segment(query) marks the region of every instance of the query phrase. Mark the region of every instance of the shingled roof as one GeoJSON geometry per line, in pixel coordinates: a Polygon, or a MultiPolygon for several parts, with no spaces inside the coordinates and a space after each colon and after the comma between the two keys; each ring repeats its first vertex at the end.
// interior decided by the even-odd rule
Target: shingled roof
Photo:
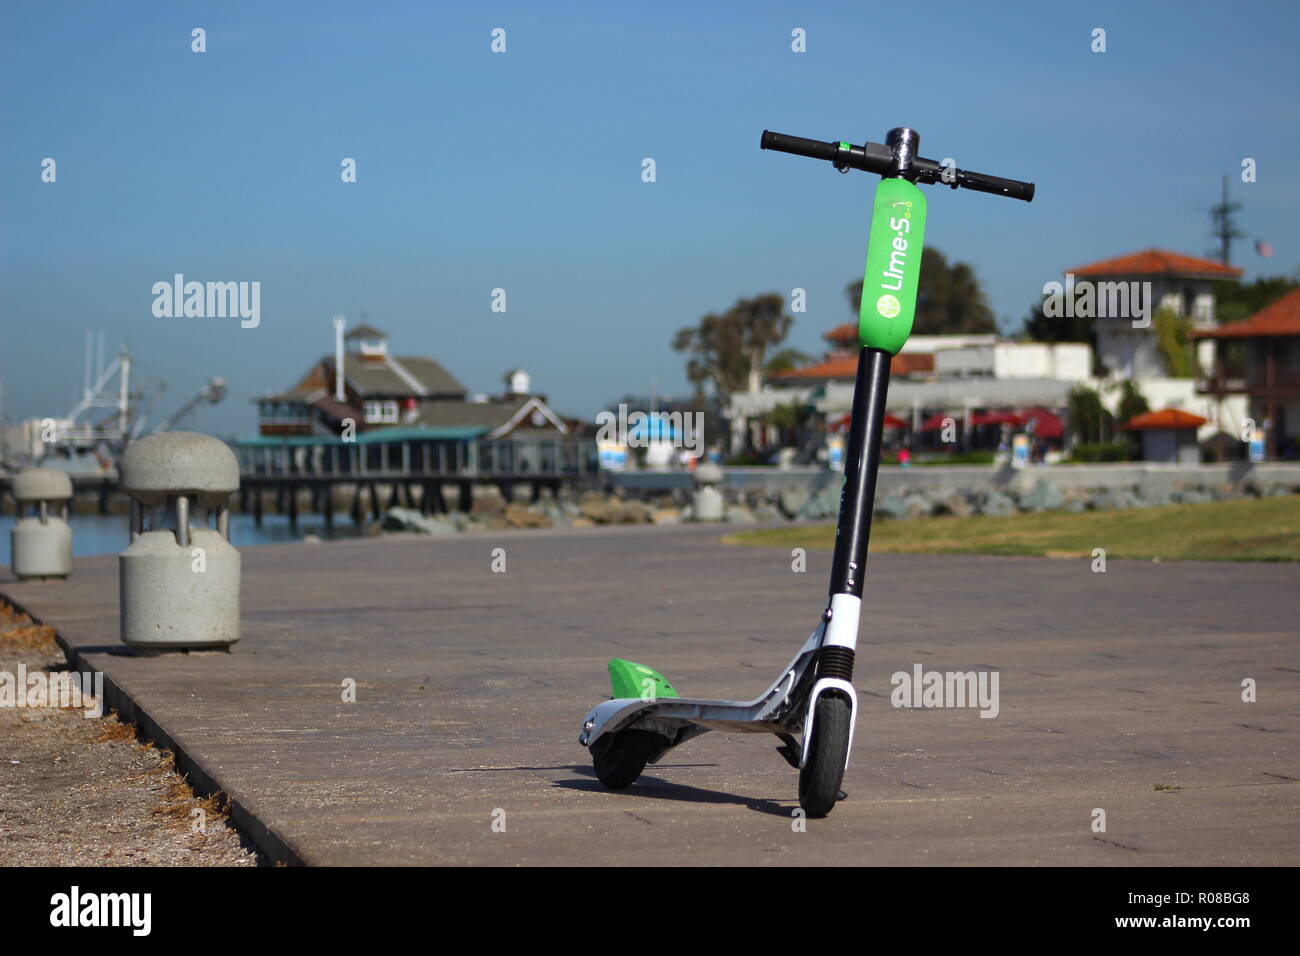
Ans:
{"type": "Polygon", "coordinates": [[[363,323],[346,331],[343,339],[348,340],[356,338],[363,338],[372,339],[379,338],[386,339],[388,334],[368,324],[363,323]]]}
{"type": "MultiPolygon", "coordinates": [[[[845,356],[831,356],[819,363],[805,367],[772,374],[767,377],[773,381],[788,381],[838,379],[851,380],[855,378],[858,362],[856,353],[845,356]]],[[[891,357],[890,372],[895,376],[912,374],[918,372],[933,372],[935,365],[934,353],[912,353],[902,352],[891,357]]]]}
{"type": "Polygon", "coordinates": [[[417,419],[407,424],[422,427],[473,426],[487,429],[492,437],[499,437],[518,428],[528,430],[533,427],[531,421],[524,421],[521,415],[532,405],[532,412],[539,412],[549,425],[543,428],[553,428],[566,434],[569,428],[538,396],[521,396],[513,399],[484,402],[470,402],[455,400],[436,400],[419,403],[417,419]]]}
{"type": "Polygon", "coordinates": [[[1244,320],[1212,329],[1193,331],[1189,336],[1194,339],[1205,338],[1219,339],[1285,336],[1300,336],[1300,288],[1297,288],[1244,320]]]}
{"type": "Polygon", "coordinates": [[[1226,265],[1215,261],[1153,248],[1068,269],[1067,272],[1077,276],[1163,275],[1204,278],[1239,278],[1243,273],[1242,269],[1226,265]]]}
{"type": "MultiPolygon", "coordinates": [[[[462,398],[467,394],[467,389],[434,359],[416,356],[385,356],[380,360],[372,359],[345,361],[344,376],[348,384],[364,397],[387,396],[438,396],[462,398]]],[[[330,356],[321,360],[332,378],[334,372],[334,358],[330,356]]]]}

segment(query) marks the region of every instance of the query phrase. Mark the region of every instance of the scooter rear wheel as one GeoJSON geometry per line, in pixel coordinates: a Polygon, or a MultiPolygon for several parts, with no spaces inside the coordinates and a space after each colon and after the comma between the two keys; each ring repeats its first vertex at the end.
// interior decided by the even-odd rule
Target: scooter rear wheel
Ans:
{"type": "Polygon", "coordinates": [[[604,738],[591,747],[595,773],[600,781],[609,789],[623,789],[632,784],[640,775],[659,742],[658,735],[650,731],[626,728],[604,738]]]}
{"type": "Polygon", "coordinates": [[[837,694],[825,694],[817,700],[807,763],[800,771],[799,801],[809,817],[818,818],[826,816],[834,806],[840,791],[848,751],[851,722],[851,707],[847,700],[837,694]]]}

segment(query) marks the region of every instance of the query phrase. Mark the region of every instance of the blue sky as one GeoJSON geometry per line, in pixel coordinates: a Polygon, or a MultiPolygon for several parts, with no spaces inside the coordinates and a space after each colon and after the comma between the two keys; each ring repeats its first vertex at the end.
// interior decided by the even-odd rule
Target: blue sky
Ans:
{"type": "Polygon", "coordinates": [[[7,418],[63,414],[79,394],[84,330],[101,330],[169,384],[163,407],[177,405],[210,375],[230,379],[231,397],[193,422],[222,435],[254,431],[253,395],[286,387],[332,347],[332,314],[360,315],[389,332],[396,353],[434,355],[473,391],[498,391],[504,370],[522,365],[562,412],[588,416],[625,393],[686,392],[682,358],[668,347],[674,331],[744,295],[806,288],[809,311],[798,316],[790,344],[820,354],[822,331],[850,318],[842,288],[861,273],[873,178],[757,149],[763,128],[823,139],[880,140],[891,125],[918,128],[924,155],[1039,185],[1033,205],[973,193],[931,190],[928,243],[975,266],[997,315],[1014,329],[1044,284],[1070,266],[1155,245],[1201,256],[1212,249],[1207,212],[1227,172],[1247,236],[1234,253],[1248,275],[1293,273],[1300,262],[1300,126],[1297,122],[1296,3],[931,3],[903,22],[894,3],[5,3],[0,14],[0,73],[6,93],[0,136],[0,370],[7,418]],[[189,279],[262,282],[262,325],[242,330],[237,320],[154,318],[151,285],[180,271],[189,279]],[[1258,182],[1235,179],[1245,156],[1258,161],[1258,182]],[[342,158],[358,160],[358,183],[340,182],[342,158]],[[57,159],[57,183],[40,182],[42,158],[57,159]],[[207,30],[207,53],[190,52],[192,28],[207,30]],[[1107,30],[1107,52],[1090,52],[1092,28],[1107,30]],[[490,52],[491,30],[506,29],[507,53],[490,52]],[[491,311],[491,289],[507,290],[507,312],[491,311]],[[806,30],[807,53],[790,51],[793,28],[806,30]],[[656,160],[657,182],[641,182],[642,158],[656,160]],[[1257,236],[1277,249],[1269,261],[1252,251],[1257,236]]]}

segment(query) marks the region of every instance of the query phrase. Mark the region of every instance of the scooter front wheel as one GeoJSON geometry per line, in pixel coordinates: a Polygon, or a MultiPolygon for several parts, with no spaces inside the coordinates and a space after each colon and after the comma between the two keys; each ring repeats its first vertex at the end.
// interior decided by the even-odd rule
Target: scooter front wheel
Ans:
{"type": "Polygon", "coordinates": [[[632,784],[640,775],[659,742],[654,732],[636,729],[623,729],[601,739],[590,748],[596,775],[603,784],[611,789],[623,789],[632,784]]]}
{"type": "Polygon", "coordinates": [[[800,771],[799,801],[808,816],[818,818],[826,816],[833,808],[839,794],[848,753],[851,724],[851,707],[849,701],[838,694],[828,693],[817,699],[807,762],[800,771]]]}

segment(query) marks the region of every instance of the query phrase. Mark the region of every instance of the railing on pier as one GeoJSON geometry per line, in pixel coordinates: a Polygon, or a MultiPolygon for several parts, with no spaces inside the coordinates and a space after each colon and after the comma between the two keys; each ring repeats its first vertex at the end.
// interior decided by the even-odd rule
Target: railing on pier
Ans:
{"type": "Polygon", "coordinates": [[[259,480],[292,478],[306,480],[342,481],[435,480],[561,479],[594,476],[598,471],[596,444],[591,439],[551,438],[485,439],[475,429],[394,429],[359,435],[354,441],[319,436],[261,437],[231,443],[240,462],[241,478],[259,480]]]}

